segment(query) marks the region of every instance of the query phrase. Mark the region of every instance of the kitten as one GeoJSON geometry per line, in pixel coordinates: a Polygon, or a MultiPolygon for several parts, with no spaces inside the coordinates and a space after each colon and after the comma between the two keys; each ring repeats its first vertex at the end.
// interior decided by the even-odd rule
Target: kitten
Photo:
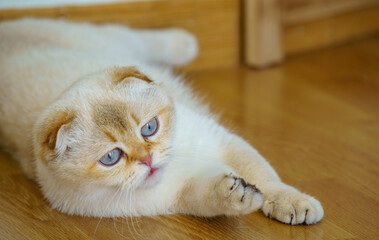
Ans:
{"type": "Polygon", "coordinates": [[[311,224],[319,222],[323,216],[323,209],[317,200],[282,182],[271,166],[252,146],[217,123],[206,107],[202,106],[180,80],[165,67],[189,63],[197,54],[196,40],[190,34],[178,29],[157,31],[135,30],[111,25],[95,26],[88,24],[73,24],[62,21],[25,19],[0,24],[0,134],[0,144],[19,161],[24,172],[38,182],[44,195],[53,207],[65,213],[89,216],[113,217],[120,216],[149,216],[165,214],[187,214],[203,216],[248,214],[259,209],[267,216],[288,224],[311,224]]]}

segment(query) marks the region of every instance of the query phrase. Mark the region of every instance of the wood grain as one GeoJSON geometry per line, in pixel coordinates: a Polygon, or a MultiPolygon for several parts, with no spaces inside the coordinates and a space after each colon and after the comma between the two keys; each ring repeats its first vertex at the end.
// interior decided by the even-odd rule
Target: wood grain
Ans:
{"type": "Polygon", "coordinates": [[[163,1],[151,1],[118,3],[82,6],[68,6],[49,8],[21,9],[10,9],[0,10],[0,21],[25,17],[64,18],[73,21],[82,21],[98,23],[112,23],[130,26],[136,28],[157,28],[178,27],[186,29],[195,35],[198,39],[200,51],[196,60],[184,69],[195,70],[200,70],[220,68],[229,68],[238,66],[240,62],[240,2],[235,0],[167,0],[163,1]]]}
{"type": "Polygon", "coordinates": [[[358,0],[360,1],[352,0],[289,0],[281,0],[282,12],[281,14],[283,26],[287,26],[314,21],[337,16],[356,11],[367,9],[373,6],[379,5],[379,0],[358,0]]]}
{"type": "Polygon", "coordinates": [[[0,239],[184,239],[358,239],[376,239],[379,235],[379,145],[379,36],[371,39],[326,51],[317,52],[290,60],[278,67],[263,71],[255,71],[242,68],[238,69],[190,73],[189,80],[198,93],[202,94],[215,112],[220,112],[222,122],[242,135],[262,153],[278,171],[283,180],[316,197],[322,202],[325,210],[325,217],[321,223],[311,226],[288,226],[266,218],[259,212],[245,216],[229,218],[223,217],[205,219],[188,216],[164,216],[151,218],[115,219],[101,219],[66,215],[50,208],[43,198],[36,184],[25,178],[16,162],[3,152],[0,153],[0,239]]]}
{"type": "Polygon", "coordinates": [[[314,21],[300,23],[284,27],[283,38],[283,50],[287,56],[295,55],[301,53],[308,52],[312,50],[328,47],[366,37],[379,32],[379,4],[378,4],[369,8],[350,12],[335,16],[325,18],[314,21]]]}

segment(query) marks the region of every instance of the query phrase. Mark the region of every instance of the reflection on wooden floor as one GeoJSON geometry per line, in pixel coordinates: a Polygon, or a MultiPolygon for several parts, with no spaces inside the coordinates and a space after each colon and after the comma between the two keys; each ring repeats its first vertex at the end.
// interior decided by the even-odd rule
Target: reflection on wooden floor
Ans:
{"type": "Polygon", "coordinates": [[[0,151],[0,239],[7,239],[376,239],[379,235],[379,144],[379,36],[359,42],[293,59],[278,67],[258,72],[242,68],[241,69],[194,73],[188,74],[192,85],[221,117],[221,121],[249,141],[266,157],[279,173],[283,180],[318,198],[324,206],[325,216],[322,222],[313,226],[288,226],[266,218],[259,212],[245,216],[230,218],[222,217],[207,219],[184,216],[168,216],[151,218],[109,219],[87,218],[62,214],[48,207],[36,185],[25,178],[14,160],[4,153],[0,151]]]}

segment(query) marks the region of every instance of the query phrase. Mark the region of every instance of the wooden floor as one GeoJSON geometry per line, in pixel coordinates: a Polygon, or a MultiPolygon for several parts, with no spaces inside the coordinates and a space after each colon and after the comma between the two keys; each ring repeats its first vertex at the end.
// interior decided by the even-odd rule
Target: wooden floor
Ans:
{"type": "Polygon", "coordinates": [[[44,200],[36,184],[27,180],[20,171],[18,165],[4,153],[0,152],[0,239],[202,239],[379,239],[379,40],[379,36],[370,39],[329,50],[321,51],[293,59],[278,67],[258,72],[246,69],[227,70],[189,74],[193,87],[209,101],[212,108],[222,114],[222,122],[239,132],[263,154],[277,170],[284,181],[318,198],[324,206],[325,216],[321,223],[311,226],[288,226],[266,218],[259,212],[244,216],[231,218],[221,217],[206,219],[187,216],[169,216],[150,218],[116,219],[104,219],[69,216],[50,209],[44,200]]]}

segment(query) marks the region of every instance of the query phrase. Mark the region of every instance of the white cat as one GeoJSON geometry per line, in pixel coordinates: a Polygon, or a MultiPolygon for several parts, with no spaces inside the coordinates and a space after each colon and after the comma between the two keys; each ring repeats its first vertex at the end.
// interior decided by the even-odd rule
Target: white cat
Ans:
{"type": "Polygon", "coordinates": [[[199,103],[182,83],[180,78],[161,65],[170,66],[186,64],[197,55],[197,46],[195,38],[185,31],[177,29],[156,31],[136,30],[110,25],[96,26],[88,24],[73,24],[62,21],[26,19],[0,23],[0,144],[18,160],[26,174],[37,181],[52,207],[69,214],[109,217],[122,216],[147,216],[178,213],[205,216],[246,214],[259,209],[267,216],[289,224],[314,224],[323,218],[323,209],[317,200],[283,183],[267,161],[250,145],[218,124],[206,108],[199,103]]]}

